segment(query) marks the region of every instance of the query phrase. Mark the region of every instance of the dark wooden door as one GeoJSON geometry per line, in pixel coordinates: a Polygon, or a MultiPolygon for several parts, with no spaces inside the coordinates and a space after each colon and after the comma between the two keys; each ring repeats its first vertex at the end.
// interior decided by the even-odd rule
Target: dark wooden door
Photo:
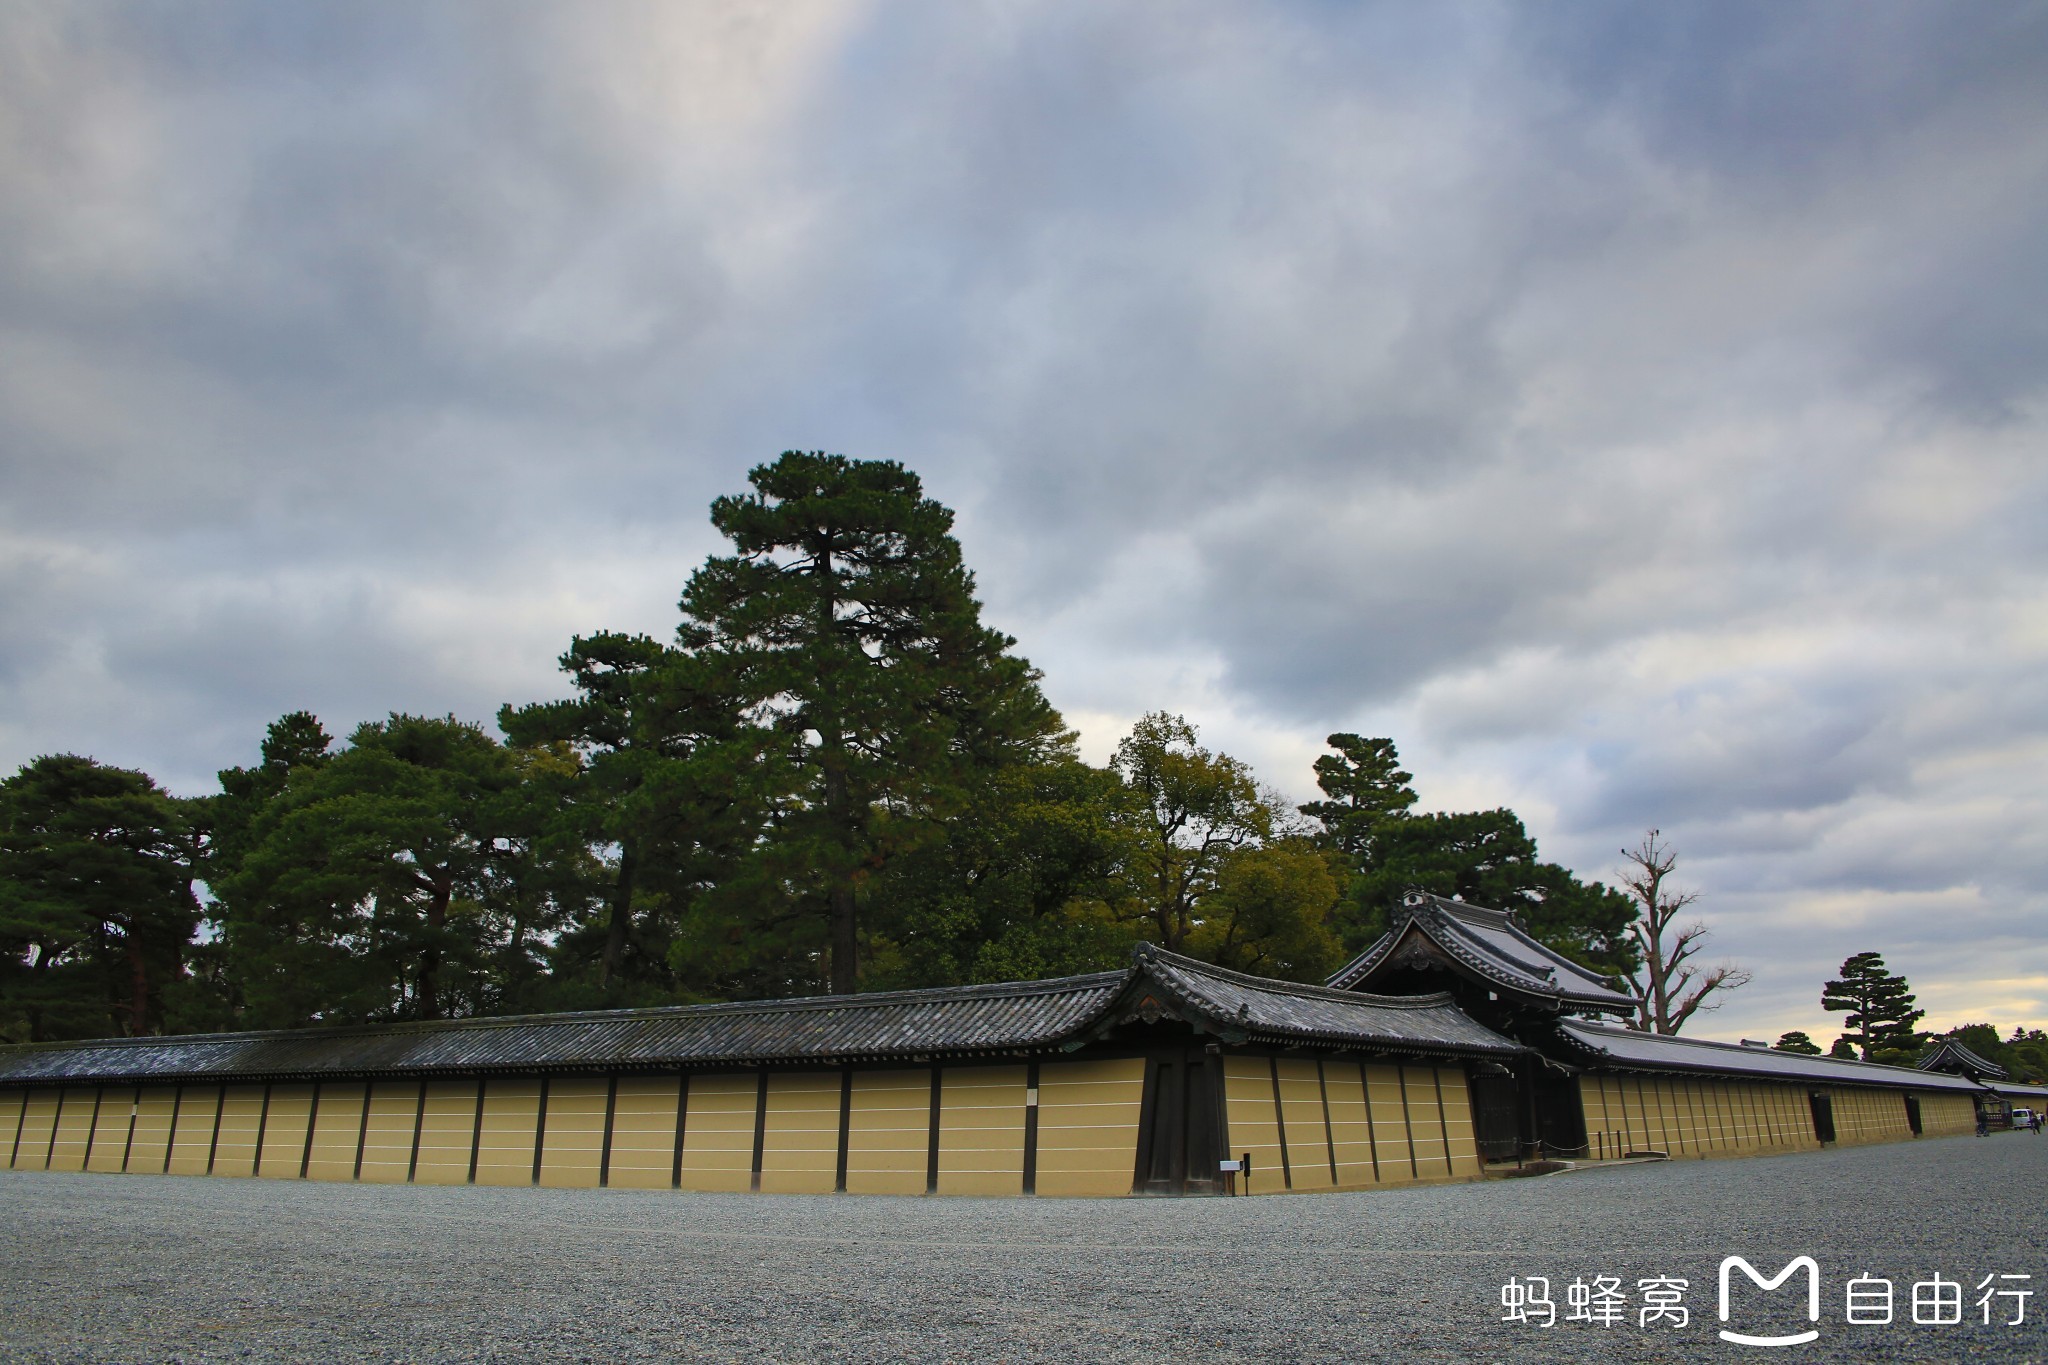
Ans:
{"type": "Polygon", "coordinates": [[[1221,1193],[1218,1063],[1199,1048],[1187,1048],[1148,1057],[1134,1184],[1135,1193],[1170,1195],[1221,1193]]]}
{"type": "Polygon", "coordinates": [[[1480,1149],[1486,1161],[1512,1161],[1521,1151],[1521,1106],[1518,1085],[1515,1076],[1504,1074],[1476,1074],[1471,1081],[1475,1134],[1480,1149]]]}
{"type": "Polygon", "coordinates": [[[1809,1097],[1815,1134],[1818,1140],[1824,1143],[1836,1142],[1836,1132],[1832,1115],[1832,1096],[1819,1092],[1811,1092],[1809,1097]]]}

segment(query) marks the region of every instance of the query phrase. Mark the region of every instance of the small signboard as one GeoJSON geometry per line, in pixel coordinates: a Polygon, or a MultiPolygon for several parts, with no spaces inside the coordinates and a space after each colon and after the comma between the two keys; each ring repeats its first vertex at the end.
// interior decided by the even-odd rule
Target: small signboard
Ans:
{"type": "Polygon", "coordinates": [[[1242,1170],[1242,1163],[1236,1159],[1224,1159],[1219,1161],[1219,1172],[1236,1172],[1242,1170]]]}

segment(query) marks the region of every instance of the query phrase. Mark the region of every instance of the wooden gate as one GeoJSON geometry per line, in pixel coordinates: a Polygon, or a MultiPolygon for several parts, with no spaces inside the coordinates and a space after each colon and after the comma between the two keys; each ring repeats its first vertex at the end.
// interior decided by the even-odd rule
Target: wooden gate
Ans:
{"type": "Polygon", "coordinates": [[[1473,1075],[1470,1079],[1475,1135],[1481,1154],[1486,1161],[1505,1161],[1515,1159],[1521,1151],[1519,1087],[1514,1076],[1502,1073],[1473,1075]]]}
{"type": "Polygon", "coordinates": [[[1220,1064],[1197,1046],[1153,1055],[1147,1061],[1133,1193],[1167,1195],[1222,1193],[1219,1165],[1222,1153],[1219,1129],[1220,1064]]]}

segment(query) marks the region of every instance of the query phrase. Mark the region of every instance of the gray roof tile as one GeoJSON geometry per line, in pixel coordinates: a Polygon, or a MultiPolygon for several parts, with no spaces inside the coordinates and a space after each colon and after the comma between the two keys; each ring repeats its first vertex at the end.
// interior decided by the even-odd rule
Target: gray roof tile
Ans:
{"type": "Polygon", "coordinates": [[[1442,996],[1386,999],[1241,975],[1142,944],[1128,969],[1041,981],[687,1007],[420,1022],[258,1033],[137,1038],[0,1048],[0,1083],[276,1079],[881,1062],[1010,1054],[1074,1046],[1113,1027],[1143,992],[1153,988],[1174,1011],[1219,1034],[1248,1039],[1448,1055],[1516,1053],[1526,1049],[1473,1023],[1442,996]]]}
{"type": "Polygon", "coordinates": [[[1508,913],[1426,893],[1412,893],[1396,911],[1388,932],[1330,978],[1328,984],[1339,989],[1364,981],[1393,955],[1408,932],[1422,933],[1475,977],[1499,989],[1552,1002],[1556,1007],[1628,1014],[1636,1011],[1635,999],[1602,977],[1533,939],[1508,913]]]}

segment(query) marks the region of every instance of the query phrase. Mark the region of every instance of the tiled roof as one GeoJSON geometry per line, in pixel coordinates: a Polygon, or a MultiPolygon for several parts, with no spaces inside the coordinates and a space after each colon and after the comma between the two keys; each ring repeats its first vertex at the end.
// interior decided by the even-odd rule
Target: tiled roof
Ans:
{"type": "Polygon", "coordinates": [[[1919,1069],[1957,1072],[1975,1077],[1986,1077],[1997,1080],[2006,1080],[2009,1074],[2006,1069],[1982,1057],[1952,1038],[1943,1040],[1936,1051],[1916,1064],[1919,1069]]]}
{"type": "Polygon", "coordinates": [[[1229,971],[1145,945],[1138,950],[1149,981],[1159,984],[1183,1014],[1198,1017],[1215,1032],[1240,1032],[1252,1041],[1313,1042],[1408,1051],[1503,1055],[1525,1052],[1526,1048],[1482,1026],[1457,1009],[1448,995],[1382,996],[1272,980],[1229,971]]]}
{"type": "Polygon", "coordinates": [[[0,1083],[92,1082],[446,1075],[916,1060],[1009,1054],[1078,1045],[1112,1028],[1153,989],[1166,1009],[1225,1037],[1442,1054],[1516,1053],[1525,1049],[1462,1016],[1444,996],[1381,999],[1228,972],[1143,944],[1125,970],[1039,981],[716,1005],[421,1022],[257,1033],[130,1038],[0,1048],[0,1083]]]}
{"type": "Polygon", "coordinates": [[[1891,1066],[1696,1039],[1689,1039],[1562,1019],[1556,1027],[1570,1054],[1588,1066],[1648,1071],[1710,1073],[1794,1082],[1860,1085],[1981,1093],[1984,1088],[1962,1077],[1891,1066]]]}
{"type": "Polygon", "coordinates": [[[1529,937],[1510,914],[1426,893],[1411,893],[1397,910],[1388,932],[1328,980],[1331,987],[1344,988],[1364,981],[1395,956],[1412,935],[1422,935],[1476,978],[1495,988],[1549,1002],[1556,1008],[1630,1014],[1638,1008],[1633,997],[1616,989],[1608,980],[1529,937]]]}

